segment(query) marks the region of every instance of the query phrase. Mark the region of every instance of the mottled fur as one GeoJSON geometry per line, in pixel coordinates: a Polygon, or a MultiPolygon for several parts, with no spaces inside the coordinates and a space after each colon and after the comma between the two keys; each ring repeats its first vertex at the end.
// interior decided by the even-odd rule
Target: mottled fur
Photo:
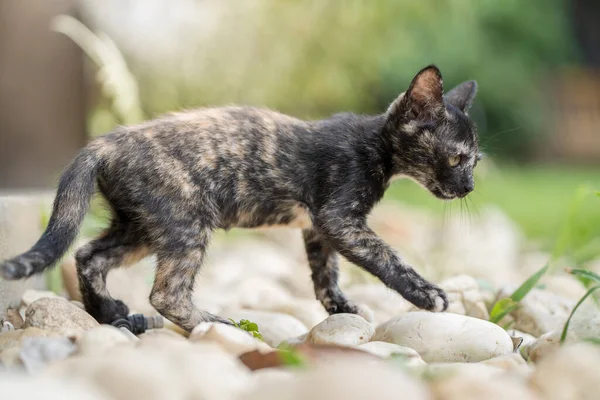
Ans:
{"type": "Polygon", "coordinates": [[[201,321],[227,321],[193,307],[192,292],[212,232],[219,228],[289,225],[302,228],[317,297],[329,313],[358,312],[358,308],[345,297],[338,285],[337,253],[371,273],[420,308],[437,311],[447,308],[447,297],[441,289],[423,279],[366,225],[367,215],[380,199],[394,177],[410,177],[441,199],[462,197],[473,189],[472,170],[476,163],[478,144],[474,126],[465,113],[475,93],[475,82],[463,83],[443,97],[441,75],[436,67],[429,66],[417,74],[408,89],[382,115],[362,116],[347,113],[316,121],[303,121],[269,110],[247,107],[208,108],[169,115],[138,126],[123,128],[95,140],[82,150],[61,178],[52,216],[47,230],[30,251],[0,265],[0,272],[6,279],[18,279],[38,273],[55,263],[74,240],[96,185],[111,206],[114,217],[111,225],[101,237],[90,242],[76,253],[77,267],[85,307],[99,322],[108,323],[128,313],[127,306],[111,297],[106,288],[106,274],[113,268],[127,264],[149,254],[156,254],[158,263],[155,282],[150,298],[152,305],[164,316],[189,331],[201,321]],[[460,156],[461,162],[456,168],[448,165],[449,156],[460,156]]]}

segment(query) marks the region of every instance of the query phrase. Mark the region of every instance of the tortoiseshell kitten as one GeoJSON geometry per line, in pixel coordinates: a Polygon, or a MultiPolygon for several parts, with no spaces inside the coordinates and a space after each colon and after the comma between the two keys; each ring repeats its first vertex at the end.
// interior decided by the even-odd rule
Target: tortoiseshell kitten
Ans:
{"type": "Polygon", "coordinates": [[[394,177],[412,178],[440,199],[463,197],[474,189],[473,170],[477,162],[478,142],[475,126],[466,113],[476,92],[475,81],[462,83],[444,96],[440,70],[430,65],[416,75],[405,93],[401,94],[382,115],[363,116],[347,113],[316,121],[304,121],[269,110],[247,107],[207,108],[164,116],[138,126],[121,128],[92,142],[82,150],[61,177],[49,226],[31,250],[0,265],[0,274],[7,279],[20,279],[40,272],[57,262],[75,239],[96,186],[112,207],[113,219],[107,231],[76,252],[78,276],[86,310],[101,323],[109,323],[128,314],[127,306],[111,297],[106,288],[106,276],[111,269],[130,264],[149,254],[157,255],[157,272],[149,301],[163,316],[189,331],[202,321],[228,322],[222,318],[196,308],[192,301],[192,290],[212,233],[217,228],[287,225],[302,228],[316,295],[329,313],[357,313],[358,309],[338,287],[338,253],[374,275],[419,308],[442,312],[449,305],[444,291],[420,276],[367,226],[367,215],[381,198],[394,177]]]}

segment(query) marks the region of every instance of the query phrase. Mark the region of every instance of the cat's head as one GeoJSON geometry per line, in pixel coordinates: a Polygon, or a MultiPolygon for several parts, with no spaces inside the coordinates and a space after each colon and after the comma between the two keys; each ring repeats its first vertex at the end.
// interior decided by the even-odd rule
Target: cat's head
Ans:
{"type": "Polygon", "coordinates": [[[386,122],[385,127],[387,134],[391,135],[394,148],[393,160],[397,173],[409,177],[426,188],[438,198],[449,199],[465,196],[474,189],[473,170],[480,156],[476,127],[467,114],[478,87],[474,80],[462,83],[444,95],[442,77],[438,67],[428,65],[415,76],[406,92],[400,95],[389,107],[386,113],[386,122]]]}

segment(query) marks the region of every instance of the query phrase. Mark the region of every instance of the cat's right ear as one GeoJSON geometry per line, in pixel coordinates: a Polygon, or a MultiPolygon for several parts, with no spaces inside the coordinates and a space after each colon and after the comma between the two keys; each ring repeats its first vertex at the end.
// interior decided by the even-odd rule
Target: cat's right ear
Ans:
{"type": "Polygon", "coordinates": [[[407,91],[399,96],[389,107],[386,113],[387,120],[396,126],[415,120],[425,121],[437,119],[444,112],[443,83],[441,73],[436,66],[430,65],[419,72],[413,79],[407,91]]]}

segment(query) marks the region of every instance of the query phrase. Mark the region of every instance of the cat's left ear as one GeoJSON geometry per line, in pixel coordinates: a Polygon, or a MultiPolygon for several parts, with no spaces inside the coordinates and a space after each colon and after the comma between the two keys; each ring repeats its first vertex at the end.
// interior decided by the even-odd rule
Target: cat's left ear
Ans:
{"type": "Polygon", "coordinates": [[[444,98],[445,102],[453,105],[459,109],[464,112],[468,111],[472,103],[477,91],[477,83],[474,81],[467,81],[458,85],[447,93],[445,94],[444,98]]]}
{"type": "Polygon", "coordinates": [[[430,65],[419,72],[413,79],[407,91],[398,97],[389,107],[386,114],[389,121],[393,123],[406,123],[415,120],[420,120],[424,121],[438,118],[444,111],[443,84],[441,73],[435,65],[430,65]]]}

